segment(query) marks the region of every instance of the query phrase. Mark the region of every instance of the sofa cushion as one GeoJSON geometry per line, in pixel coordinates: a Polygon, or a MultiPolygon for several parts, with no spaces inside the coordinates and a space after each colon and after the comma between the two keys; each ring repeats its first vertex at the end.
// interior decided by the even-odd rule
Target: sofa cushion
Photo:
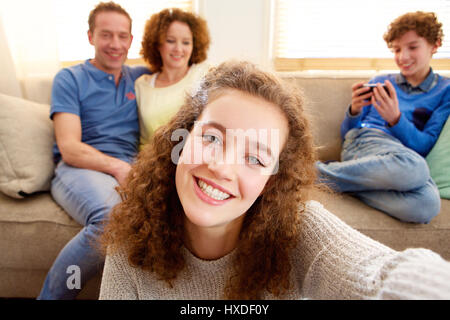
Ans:
{"type": "Polygon", "coordinates": [[[44,270],[48,270],[59,252],[65,244],[79,232],[81,226],[74,220],[58,205],[53,200],[49,192],[39,194],[35,194],[24,199],[16,199],[0,194],[0,252],[2,252],[0,263],[0,267],[7,268],[28,268],[44,270]]]}
{"type": "MultiPolygon", "coordinates": [[[[0,193],[0,297],[10,297],[33,298],[37,297],[44,282],[47,273],[62,248],[69,241],[81,230],[82,226],[73,219],[58,205],[54,201],[48,192],[28,196],[24,199],[15,199],[0,193]]],[[[100,274],[89,281],[85,289],[83,289],[78,298],[83,299],[97,299],[101,278],[100,274]]]]}
{"type": "Polygon", "coordinates": [[[408,248],[420,247],[432,250],[439,254],[445,259],[450,260],[450,247],[448,243],[450,236],[450,200],[442,200],[440,213],[428,224],[419,224],[403,222],[391,217],[384,213],[368,206],[359,200],[347,194],[339,194],[320,191],[314,194],[313,199],[322,203],[327,209],[349,225],[360,232],[396,250],[402,251],[408,248]]]}
{"type": "Polygon", "coordinates": [[[433,179],[436,183],[438,187],[440,194],[441,198],[450,199],[450,122],[448,119],[435,145],[429,154],[426,159],[429,166],[431,175],[433,179]]]}
{"type": "Polygon", "coordinates": [[[33,102],[15,97],[0,94],[0,191],[7,195],[16,198],[23,198],[25,195],[40,191],[48,191],[50,186],[50,181],[53,175],[54,167],[52,149],[54,142],[54,134],[52,122],[49,118],[49,105],[33,102]]]}

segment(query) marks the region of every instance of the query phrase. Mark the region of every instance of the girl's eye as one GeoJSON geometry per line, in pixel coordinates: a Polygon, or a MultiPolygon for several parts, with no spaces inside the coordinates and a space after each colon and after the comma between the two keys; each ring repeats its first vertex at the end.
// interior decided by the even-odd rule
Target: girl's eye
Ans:
{"type": "Polygon", "coordinates": [[[205,142],[217,144],[220,143],[220,139],[217,137],[213,135],[209,134],[204,134],[202,137],[203,141],[205,142]]]}
{"type": "Polygon", "coordinates": [[[257,165],[260,166],[265,167],[264,165],[257,157],[253,156],[247,156],[247,160],[249,164],[253,165],[257,165]]]}

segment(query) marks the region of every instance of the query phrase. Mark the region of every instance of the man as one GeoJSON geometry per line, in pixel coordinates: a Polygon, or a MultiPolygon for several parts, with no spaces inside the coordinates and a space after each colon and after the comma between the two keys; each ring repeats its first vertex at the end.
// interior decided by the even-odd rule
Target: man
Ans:
{"type": "Polygon", "coordinates": [[[50,115],[54,122],[56,141],[54,156],[57,164],[51,188],[52,196],[72,217],[84,227],[61,251],[48,274],[38,299],[74,299],[87,281],[102,269],[104,259],[97,249],[96,241],[102,230],[102,223],[113,206],[121,200],[114,188],[124,182],[136,153],[139,134],[139,127],[134,88],[134,81],[141,75],[149,71],[143,67],[130,68],[124,65],[133,38],[131,32],[131,18],[123,8],[112,2],[99,4],[90,14],[88,37],[90,42],[95,48],[95,58],[78,65],[61,70],[55,77],[52,90],[52,99],[50,115]],[[79,279],[69,279],[74,275],[79,279]]]}

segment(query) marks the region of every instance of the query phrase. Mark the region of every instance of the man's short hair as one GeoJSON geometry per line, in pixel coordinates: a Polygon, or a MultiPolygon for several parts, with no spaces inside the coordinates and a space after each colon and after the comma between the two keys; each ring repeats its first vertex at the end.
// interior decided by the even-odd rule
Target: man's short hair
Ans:
{"type": "Polygon", "coordinates": [[[132,20],[131,18],[127,11],[118,4],[115,3],[111,1],[109,2],[101,2],[90,12],[88,21],[89,27],[89,31],[93,32],[95,27],[95,19],[98,14],[102,12],[116,12],[124,15],[129,19],[130,23],[130,33],[131,31],[132,20]]]}

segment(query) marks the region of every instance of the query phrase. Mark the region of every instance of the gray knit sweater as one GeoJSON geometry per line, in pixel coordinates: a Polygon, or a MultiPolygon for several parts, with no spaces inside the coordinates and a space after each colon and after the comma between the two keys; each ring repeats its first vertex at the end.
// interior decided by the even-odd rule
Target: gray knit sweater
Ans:
{"type": "MultiPolygon", "coordinates": [[[[347,225],[328,211],[319,202],[309,201],[302,216],[303,221],[300,244],[291,257],[292,266],[291,279],[294,284],[293,289],[283,299],[450,299],[450,262],[443,260],[438,254],[426,249],[408,249],[402,252],[395,251],[365,236],[347,225]]],[[[158,280],[157,275],[129,265],[126,254],[120,252],[106,257],[100,294],[101,299],[223,299],[223,293],[230,271],[233,252],[217,260],[207,261],[199,259],[184,248],[186,266],[178,275],[171,289],[164,281],[158,280]]],[[[267,293],[263,298],[270,299],[276,298],[267,293]]]]}

